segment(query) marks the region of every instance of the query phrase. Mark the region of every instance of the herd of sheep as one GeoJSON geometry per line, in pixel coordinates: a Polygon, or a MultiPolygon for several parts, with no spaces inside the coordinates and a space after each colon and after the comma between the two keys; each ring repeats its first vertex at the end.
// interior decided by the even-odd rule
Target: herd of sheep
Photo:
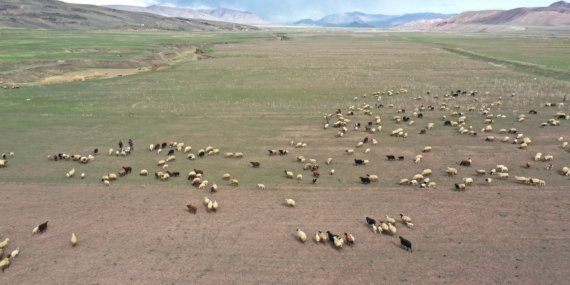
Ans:
{"type": "MultiPolygon", "coordinates": [[[[423,112],[449,112],[451,118],[457,117],[456,121],[447,119],[448,114],[439,116],[445,126],[449,126],[449,130],[477,139],[478,132],[467,121],[481,122],[486,125],[481,129],[481,133],[492,133],[494,124],[512,124],[524,122],[528,117],[520,115],[513,121],[505,121],[506,115],[492,114],[502,103],[500,99],[489,104],[483,104],[478,110],[479,116],[474,106],[462,106],[456,103],[448,107],[448,102],[442,102],[439,107],[419,105],[413,109],[411,117],[405,117],[406,111],[403,107],[396,110],[389,124],[406,124],[408,127],[399,127],[389,133],[390,137],[409,139],[412,126],[425,125],[417,134],[421,136],[432,131],[436,123],[431,122],[422,123],[424,116],[423,112]],[[460,110],[467,109],[467,114],[460,110]],[[483,119],[476,118],[483,115],[483,119]]],[[[350,131],[347,127],[351,121],[348,117],[364,116],[370,121],[364,124],[354,123],[354,132],[358,132],[363,125],[367,137],[356,142],[356,149],[364,149],[363,154],[371,155],[371,148],[365,148],[366,144],[378,145],[382,132],[383,117],[379,115],[372,117],[374,109],[381,110],[385,104],[377,103],[350,106],[345,113],[338,109],[332,114],[325,115],[324,130],[328,130],[330,125],[336,129],[334,137],[341,139],[348,139],[350,131]],[[333,123],[329,122],[335,115],[337,121],[333,123]],[[368,135],[377,137],[369,140],[368,135]]],[[[155,164],[162,169],[154,172],[155,179],[167,181],[171,178],[180,176],[180,172],[170,170],[168,163],[173,163],[177,159],[175,151],[187,154],[188,160],[218,155],[221,151],[210,146],[199,150],[195,156],[191,146],[175,142],[150,144],[149,151],[155,151],[160,155],[164,149],[169,149],[166,160],[160,160],[155,164]]],[[[502,180],[509,180],[509,168],[501,164],[494,166],[488,173],[485,169],[467,170],[473,165],[478,165],[477,161],[462,158],[458,163],[460,171],[454,167],[447,167],[445,174],[449,177],[454,177],[460,173],[471,173],[484,179],[486,185],[491,185],[494,180],[486,175],[493,175],[502,180]]],[[[426,167],[420,173],[411,173],[408,177],[393,182],[402,185],[417,185],[421,188],[436,188],[436,182],[429,180],[434,171],[426,167]]],[[[352,234],[344,233],[344,237],[329,232],[317,231],[314,236],[316,244],[329,240],[338,250],[346,243],[351,246],[355,243],[355,238],[352,234]]],[[[395,235],[397,231],[395,219],[386,216],[386,222],[381,221],[378,225],[374,219],[366,217],[367,223],[371,226],[374,233],[384,233],[395,235]]],[[[498,134],[511,134],[516,137],[511,141],[520,150],[528,149],[532,142],[529,136],[525,136],[516,128],[499,128],[498,134]]],[[[85,164],[93,162],[99,151],[96,147],[91,155],[69,155],[62,153],[47,156],[48,160],[56,161],[60,160],[75,161],[85,164]]],[[[209,183],[204,178],[204,171],[194,168],[188,175],[191,185],[204,190],[209,183]]],[[[432,155],[439,150],[429,145],[417,150],[423,154],[417,154],[411,161],[415,164],[429,162],[432,155]]],[[[132,173],[133,169],[129,166],[123,166],[121,171],[102,175],[101,181],[107,186],[114,180],[132,173]]],[[[0,246],[0,269],[5,270],[19,253],[19,247],[2,260],[4,249],[10,239],[6,239],[0,246]]],[[[537,127],[557,126],[561,125],[560,120],[568,120],[569,116],[561,112],[556,112],[551,119],[543,123],[537,123],[537,127]]],[[[316,159],[312,158],[302,168],[312,171],[313,184],[317,183],[321,173],[316,159]]],[[[546,186],[545,180],[529,177],[515,176],[516,182],[538,186],[546,186]]],[[[476,182],[473,177],[463,177],[460,182],[454,184],[454,190],[465,190],[476,182]]],[[[450,101],[461,95],[477,96],[477,91],[468,92],[457,90],[443,96],[442,101],[450,101]]],[[[382,95],[392,96],[408,92],[403,88],[397,91],[375,92],[373,101],[382,102],[382,95]]],[[[216,212],[219,206],[217,201],[205,197],[203,203],[207,212],[216,212]]],[[[108,155],[126,157],[132,154],[131,148],[116,150],[108,149],[108,155]]],[[[360,177],[360,183],[367,184],[379,181],[379,175],[367,174],[360,177]]],[[[534,161],[554,162],[554,154],[543,155],[539,151],[534,157],[534,161]]],[[[374,166],[372,159],[354,159],[354,166],[374,166]]],[[[8,156],[14,157],[14,151],[8,154],[1,154],[0,167],[4,168],[8,166],[8,156]]],[[[406,161],[404,155],[386,154],[387,161],[406,161]]],[[[290,153],[287,149],[269,150],[269,156],[279,155],[286,156],[290,153]]],[[[303,180],[303,174],[295,175],[292,171],[284,170],[285,178],[303,180]]],[[[229,181],[229,185],[239,186],[238,180],[231,177],[229,173],[224,173],[221,178],[229,181]]],[[[245,156],[240,152],[226,152],[223,157],[239,159],[245,156]]],[[[401,246],[412,251],[412,242],[400,236],[401,246]]],[[[307,239],[307,235],[300,229],[296,229],[297,237],[303,244],[307,239]]],[[[411,218],[400,213],[403,224],[412,229],[411,218]]],[[[34,229],[33,233],[43,233],[47,228],[47,221],[34,229]]],[[[186,208],[195,215],[199,207],[195,204],[189,203],[186,208]]],[[[299,142],[295,145],[293,141],[289,144],[297,148],[307,148],[307,143],[299,142]]],[[[296,207],[294,199],[287,198],[284,203],[290,207],[296,207]]],[[[76,176],[74,167],[64,175],[70,179],[76,176]]],[[[557,141],[562,142],[560,147],[563,151],[568,145],[561,136],[557,141]]],[[[219,191],[218,186],[215,182],[209,190],[211,194],[219,191]]],[[[561,171],[563,175],[570,176],[570,168],[564,166],[561,171]]],[[[499,140],[504,143],[510,143],[512,137],[506,136],[499,140]]],[[[257,168],[261,167],[261,162],[251,161],[251,167],[257,168]]],[[[308,160],[300,154],[295,160],[302,163],[308,160]]],[[[491,143],[495,141],[495,136],[488,136],[483,140],[491,143]]],[[[344,153],[348,155],[355,155],[355,149],[346,149],[344,153]]],[[[149,170],[142,169],[139,176],[149,176],[149,170]]],[[[77,237],[73,233],[71,241],[74,247],[77,243],[77,237]]],[[[326,158],[326,165],[333,164],[333,158],[326,158]]],[[[393,104],[387,104],[388,112],[397,106],[393,104]]],[[[262,190],[266,188],[264,184],[258,183],[257,188],[262,190]]],[[[533,163],[521,161],[528,169],[533,163]]],[[[545,170],[553,170],[553,164],[549,164],[545,170]]],[[[538,111],[530,110],[529,115],[536,115],[538,111]]],[[[84,172],[80,174],[81,180],[87,176],[84,172]]],[[[330,169],[329,174],[334,175],[335,169],[330,169]]],[[[438,95],[432,96],[427,92],[433,99],[439,99],[438,95]]],[[[417,102],[421,101],[422,97],[416,97],[417,102]]],[[[563,107],[562,103],[553,106],[563,107]]],[[[360,100],[356,96],[353,101],[360,100]]],[[[552,107],[551,102],[546,107],[552,107]]]]}

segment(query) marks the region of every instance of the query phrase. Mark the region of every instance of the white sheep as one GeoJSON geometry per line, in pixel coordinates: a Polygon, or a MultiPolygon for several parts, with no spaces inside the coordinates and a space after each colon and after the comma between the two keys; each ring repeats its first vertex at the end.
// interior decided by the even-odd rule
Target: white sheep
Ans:
{"type": "Polygon", "coordinates": [[[326,163],[328,164],[326,165],[330,165],[331,164],[333,159],[332,158],[328,158],[326,163]]]}
{"type": "Polygon", "coordinates": [[[147,176],[148,175],[148,171],[145,169],[144,169],[140,171],[140,175],[143,176],[147,176]]]}
{"type": "Polygon", "coordinates": [[[263,184],[257,184],[258,189],[266,190],[265,189],[265,185],[263,184]]]}
{"type": "Polygon", "coordinates": [[[367,148],[364,153],[366,154],[370,153],[371,149],[370,151],[370,148],[367,148]]]}
{"type": "Polygon", "coordinates": [[[553,156],[552,155],[548,155],[544,157],[544,161],[552,161],[553,160],[553,156]]]}
{"type": "Polygon", "coordinates": [[[295,201],[292,199],[285,199],[286,204],[291,207],[295,207],[295,201]]]}
{"type": "Polygon", "coordinates": [[[190,146],[188,146],[184,148],[184,153],[186,153],[192,151],[192,147],[190,146]]]}
{"type": "Polygon", "coordinates": [[[110,184],[109,180],[104,180],[104,185],[106,186],[110,186],[110,184]]]}
{"type": "Polygon", "coordinates": [[[298,180],[302,180],[303,178],[302,174],[298,174],[296,178],[298,180]]]}
{"type": "Polygon", "coordinates": [[[336,170],[332,169],[331,168],[330,175],[333,175],[335,171],[336,170]]]}
{"type": "Polygon", "coordinates": [[[432,188],[436,187],[436,183],[434,182],[430,182],[428,185],[429,188],[432,188]]]}

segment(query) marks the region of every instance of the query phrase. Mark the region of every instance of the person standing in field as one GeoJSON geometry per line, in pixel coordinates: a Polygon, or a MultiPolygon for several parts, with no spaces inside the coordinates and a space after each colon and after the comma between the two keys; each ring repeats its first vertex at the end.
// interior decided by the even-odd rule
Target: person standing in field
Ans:
{"type": "Polygon", "coordinates": [[[121,140],[120,140],[118,144],[119,146],[119,152],[122,152],[123,144],[121,140]]]}
{"type": "Polygon", "coordinates": [[[133,149],[134,151],[134,144],[132,140],[130,138],[128,142],[128,143],[132,151],[133,149]]]}

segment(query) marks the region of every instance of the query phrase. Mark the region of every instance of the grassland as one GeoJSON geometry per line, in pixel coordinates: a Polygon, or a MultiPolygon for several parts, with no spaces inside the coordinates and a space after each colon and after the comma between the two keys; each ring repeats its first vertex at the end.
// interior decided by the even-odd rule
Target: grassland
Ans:
{"type": "MultiPolygon", "coordinates": [[[[0,56],[0,63],[93,59],[118,60],[114,50],[135,61],[154,54],[163,45],[200,45],[213,59],[173,62],[170,68],[128,76],[50,85],[31,85],[16,89],[0,89],[0,153],[14,151],[8,167],[0,170],[0,195],[6,215],[0,227],[0,236],[11,238],[9,250],[21,245],[22,253],[0,278],[5,284],[54,282],[94,284],[121,283],[174,284],[205,283],[304,284],[308,283],[525,284],[564,283],[570,275],[565,265],[569,237],[565,221],[570,218],[566,177],[557,171],[570,163],[567,150],[561,149],[558,137],[569,137],[567,120],[557,127],[538,128],[557,111],[568,112],[568,107],[543,108],[545,102],[560,102],[570,86],[568,81],[521,73],[503,66],[445,51],[432,43],[464,41],[464,37],[377,33],[289,33],[288,41],[277,41],[271,32],[237,33],[211,33],[160,32],[154,33],[18,31],[9,44],[2,42],[12,56],[0,56]],[[534,141],[524,152],[515,145],[483,141],[487,133],[475,137],[458,134],[455,129],[443,126],[442,115],[450,116],[450,111],[425,111],[423,119],[414,118],[414,127],[390,121],[401,107],[410,115],[415,107],[442,104],[479,108],[501,100],[502,104],[491,112],[508,116],[493,123],[495,137],[499,129],[515,127],[534,141]],[[167,157],[147,150],[149,144],[172,141],[183,142],[197,150],[211,145],[223,152],[244,152],[245,159],[227,159],[220,155],[189,161],[180,152],[169,168],[184,175],[196,167],[205,171],[205,178],[222,186],[216,195],[191,187],[184,176],[166,182],[133,174],[103,187],[100,175],[117,172],[125,165],[157,172],[156,161],[167,157]],[[333,137],[339,129],[323,129],[324,115],[367,103],[395,104],[395,108],[373,109],[373,116],[381,115],[383,131],[372,134],[352,130],[352,123],[372,120],[359,113],[350,118],[349,131],[342,139],[333,137]],[[398,233],[414,242],[414,254],[400,250],[396,237],[373,234],[364,224],[364,217],[398,216],[402,212],[414,217],[413,230],[398,224],[398,233]],[[357,245],[338,251],[331,247],[297,243],[293,232],[300,227],[311,236],[318,230],[355,233],[357,245]],[[474,169],[492,169],[497,163],[509,166],[511,179],[486,186],[481,176],[465,193],[453,192],[453,185],[465,177],[474,177],[474,169]],[[401,178],[409,178],[426,167],[432,169],[437,187],[430,189],[396,185],[401,178]],[[97,146],[101,152],[91,164],[71,162],[46,160],[48,153],[89,154],[97,146]],[[185,211],[185,203],[199,204],[205,194],[219,200],[221,211],[209,215],[202,206],[194,217],[185,211]],[[298,155],[318,159],[323,174],[313,186],[310,175],[294,157],[298,155]],[[108,149],[131,138],[135,141],[135,152],[126,158],[105,155],[108,149]],[[380,141],[366,156],[360,148],[353,157],[344,152],[366,136],[380,141]],[[545,171],[546,162],[534,162],[530,170],[522,166],[538,152],[555,155],[555,171],[545,171]],[[461,168],[457,178],[447,178],[444,171],[466,157],[474,159],[472,168],[461,168]],[[540,188],[515,183],[514,175],[538,177],[547,181],[547,186],[540,188]],[[478,90],[478,95],[444,101],[444,94],[457,90],[478,90]],[[44,235],[30,237],[31,228],[48,219],[51,227],[44,235]],[[367,173],[380,175],[380,182],[363,186],[357,178],[367,173]],[[373,92],[407,88],[406,93],[375,99],[373,92]],[[410,161],[428,144],[434,148],[419,165],[410,161]],[[71,167],[88,175],[86,179],[64,179],[71,167]],[[304,174],[304,181],[285,179],[283,169],[304,174]],[[409,134],[407,139],[390,137],[388,133],[401,126],[409,134]],[[267,149],[290,149],[289,156],[268,157],[267,149]],[[532,108],[540,112],[521,123],[512,121],[532,108]],[[224,172],[241,181],[239,187],[231,187],[221,177],[224,172]],[[67,242],[73,230],[81,242],[73,251],[67,242]],[[298,207],[292,210],[282,205],[283,197],[297,200],[298,207]],[[387,162],[386,154],[405,155],[405,162],[387,162]],[[307,143],[308,148],[296,149],[288,145],[291,140],[307,143]],[[353,158],[370,159],[370,165],[356,167],[353,158]],[[425,135],[417,134],[430,122],[437,125],[425,135]],[[248,162],[261,161],[261,169],[252,169],[248,162]],[[265,183],[267,190],[256,190],[256,183],[265,183]],[[323,162],[330,156],[334,162],[329,166],[323,162]],[[91,51],[70,53],[64,50],[91,51]],[[334,167],[335,175],[326,174],[334,167]]],[[[563,67],[546,63],[567,60],[556,54],[549,59],[530,57],[528,47],[511,46],[509,57],[503,56],[503,47],[489,48],[495,37],[456,46],[507,60],[522,60],[562,71],[563,67]]],[[[485,125],[479,112],[468,112],[467,125],[479,130],[485,125]]]]}

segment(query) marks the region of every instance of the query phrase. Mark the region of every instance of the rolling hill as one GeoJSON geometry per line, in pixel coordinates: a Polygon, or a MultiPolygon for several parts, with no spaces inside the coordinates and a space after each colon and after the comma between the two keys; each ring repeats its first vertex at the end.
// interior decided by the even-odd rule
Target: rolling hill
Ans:
{"type": "Polygon", "coordinates": [[[88,30],[129,29],[138,30],[153,29],[176,30],[211,31],[222,29],[258,29],[252,26],[209,20],[203,20],[180,18],[172,18],[146,13],[122,11],[100,6],[65,3],[57,0],[4,0],[0,5],[0,28],[32,28],[55,29],[81,29],[88,30]]]}
{"type": "Polygon", "coordinates": [[[330,14],[318,20],[305,19],[292,23],[296,25],[327,26],[340,27],[388,27],[399,26],[411,22],[422,20],[446,19],[456,14],[421,13],[398,15],[367,14],[359,12],[349,12],[351,13],[330,14]]]}
{"type": "Polygon", "coordinates": [[[160,6],[156,6],[156,5],[145,7],[122,5],[108,5],[104,7],[120,10],[136,12],[144,12],[169,17],[200,19],[215,21],[219,21],[252,25],[263,25],[269,24],[271,23],[263,20],[253,13],[223,8],[211,9],[198,9],[184,8],[160,6]]]}

